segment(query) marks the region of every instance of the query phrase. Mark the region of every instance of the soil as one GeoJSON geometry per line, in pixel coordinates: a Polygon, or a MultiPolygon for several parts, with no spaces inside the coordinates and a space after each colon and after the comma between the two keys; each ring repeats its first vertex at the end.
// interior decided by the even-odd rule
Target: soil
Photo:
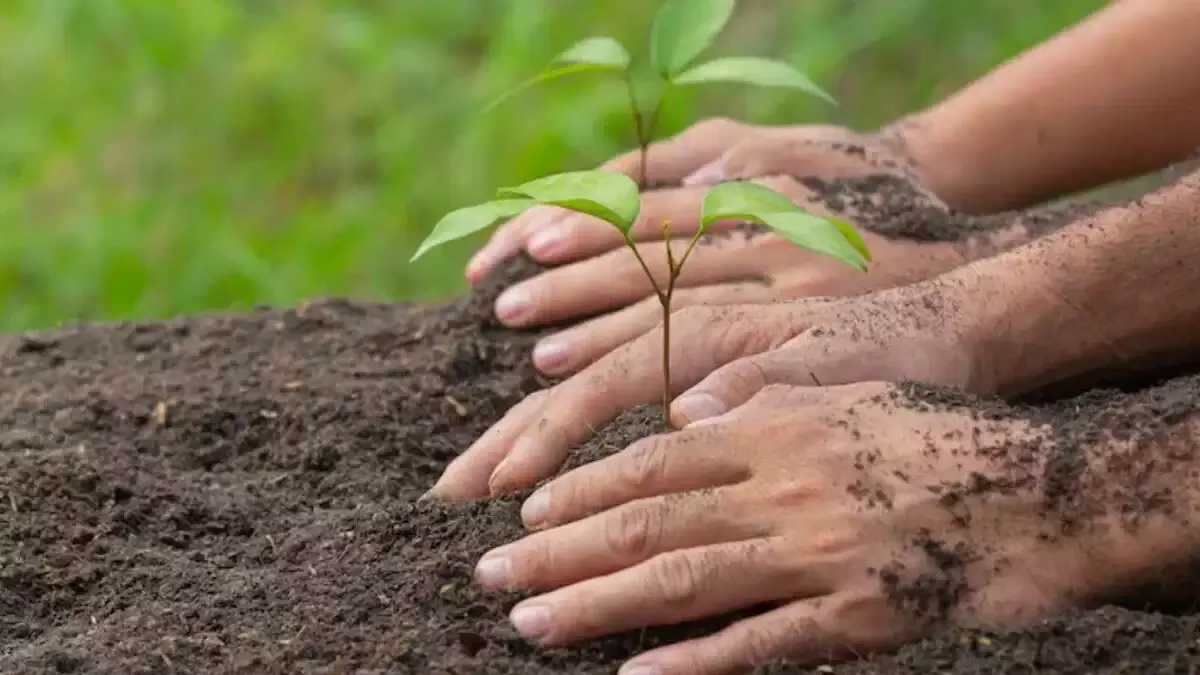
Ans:
{"type": "MultiPolygon", "coordinates": [[[[482,592],[469,578],[482,552],[522,535],[517,513],[523,496],[456,507],[417,501],[449,461],[524,395],[549,384],[534,373],[527,354],[537,334],[504,330],[490,314],[499,289],[536,271],[522,261],[493,276],[468,296],[448,303],[387,305],[321,299],[293,309],[192,317],[165,322],[79,326],[0,339],[0,673],[429,673],[612,673],[622,661],[648,647],[710,632],[736,617],[612,637],[570,649],[538,650],[519,638],[504,618],[519,596],[482,592]]],[[[1200,663],[1200,612],[1163,613],[1109,607],[1048,620],[1011,635],[950,630],[888,656],[815,670],[773,666],[761,672],[917,673],[1189,673],[1200,663]]],[[[1066,514],[1092,518],[1074,441],[1100,433],[1151,434],[1200,400],[1195,381],[1185,379],[1137,394],[1100,392],[1066,403],[1003,408],[1054,422],[1060,442],[1048,473],[1059,477],[1046,497],[1066,514]]],[[[656,409],[630,410],[572,458],[573,465],[598,457],[660,428],[656,409]]],[[[989,404],[911,385],[908,404],[971,406],[987,416],[989,404]]],[[[954,565],[954,556],[927,542],[926,549],[954,565]]],[[[1133,476],[1150,460],[1128,456],[1133,476]]],[[[1153,504],[1130,502],[1119,507],[1145,510],[1153,504]]]]}

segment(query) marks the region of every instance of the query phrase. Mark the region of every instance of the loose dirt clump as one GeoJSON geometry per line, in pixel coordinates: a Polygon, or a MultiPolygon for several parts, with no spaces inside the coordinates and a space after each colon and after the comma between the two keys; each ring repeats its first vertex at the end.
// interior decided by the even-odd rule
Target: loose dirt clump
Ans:
{"type": "MultiPolygon", "coordinates": [[[[472,566],[484,551],[522,535],[518,507],[523,496],[457,507],[417,501],[446,464],[524,395],[550,384],[534,372],[527,356],[537,334],[505,330],[492,318],[491,304],[501,288],[535,270],[522,262],[503,271],[467,297],[449,303],[386,305],[322,299],[292,309],[184,318],[166,322],[84,326],[0,338],[0,673],[58,673],[422,673],[612,673],[621,662],[648,647],[715,630],[736,617],[610,637],[572,649],[538,650],[519,638],[504,617],[518,596],[484,592],[470,582],[472,566]]],[[[1197,660],[1197,615],[1168,616],[1112,608],[1067,616],[1006,636],[954,630],[875,661],[835,667],[844,673],[1183,673],[1197,660]]],[[[619,450],[630,441],[660,430],[659,410],[644,408],[628,412],[570,459],[573,465],[619,450]]],[[[1078,495],[1070,455],[1062,456],[1061,493],[1078,495]]],[[[1110,394],[1098,395],[1098,405],[1125,405],[1110,394]]],[[[1050,420],[1068,408],[1039,408],[1050,420]]],[[[810,672],[778,665],[762,672],[810,672]]],[[[929,548],[952,563],[957,552],[929,548]]],[[[1150,422],[1121,416],[1137,430],[1150,422]]],[[[1169,406],[1149,415],[1164,420],[1169,406]]]]}

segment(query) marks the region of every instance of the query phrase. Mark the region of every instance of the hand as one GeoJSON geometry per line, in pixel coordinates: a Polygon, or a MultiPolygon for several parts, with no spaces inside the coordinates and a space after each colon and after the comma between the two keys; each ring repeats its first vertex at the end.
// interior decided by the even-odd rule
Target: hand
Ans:
{"type": "Polygon", "coordinates": [[[669,646],[634,658],[621,672],[644,675],[723,675],[786,658],[810,663],[892,649],[946,622],[1005,629],[1087,601],[1112,587],[1108,566],[1093,551],[1109,551],[1116,525],[1064,536],[1059,515],[1046,510],[1038,481],[1053,441],[1049,433],[997,407],[987,418],[915,388],[871,383],[828,388],[772,386],[731,414],[674,434],[646,438],[620,453],[572,471],[543,487],[526,501],[523,514],[528,525],[549,528],[486,554],[477,566],[476,579],[489,587],[551,591],[518,604],[511,617],[522,634],[544,645],[558,645],[649,626],[673,624],[767,604],[778,607],[739,622],[714,635],[669,646]]]}
{"type": "MultiPolygon", "coordinates": [[[[673,235],[685,237],[696,233],[703,186],[735,178],[754,178],[773,175],[814,176],[825,180],[884,172],[900,172],[920,183],[911,162],[905,158],[900,125],[876,135],[864,135],[836,126],[812,126],[760,127],[716,117],[696,124],[673,138],[653,144],[648,152],[649,184],[673,187],[644,193],[642,213],[632,232],[638,241],[661,239],[661,222],[671,221],[673,235]]],[[[483,278],[495,265],[524,250],[541,263],[555,265],[592,257],[624,245],[621,236],[612,226],[597,219],[552,207],[537,207],[502,225],[468,263],[466,275],[473,284],[483,278]]],[[[623,173],[635,179],[640,176],[640,151],[631,151],[608,162],[599,169],[623,173]]]]}
{"type": "MultiPolygon", "coordinates": [[[[818,296],[848,296],[925,279],[963,264],[971,250],[949,242],[919,242],[885,237],[861,230],[874,258],[866,274],[831,258],[809,252],[764,227],[743,227],[736,231],[717,232],[701,240],[688,259],[672,302],[673,309],[697,305],[753,304],[818,296]]],[[[496,302],[497,316],[509,326],[521,327],[555,323],[601,312],[611,312],[540,340],[533,351],[534,366],[549,375],[563,375],[578,371],[622,344],[651,330],[662,321],[662,309],[637,258],[622,246],[606,253],[547,271],[507,289],[496,302]]],[[[856,220],[856,213],[833,213],[807,188],[788,175],[757,180],[790,197],[812,213],[856,220]]],[[[662,286],[667,274],[667,243],[646,241],[638,246],[643,260],[662,286]]],[[[690,237],[677,237],[670,245],[677,261],[687,248],[690,237]]],[[[693,201],[696,213],[703,193],[680,189],[675,193],[693,201]]]]}
{"type": "MultiPolygon", "coordinates": [[[[674,393],[696,386],[672,403],[671,420],[679,427],[732,410],[769,384],[827,385],[869,380],[915,380],[988,392],[996,386],[994,374],[1002,371],[983,347],[989,334],[978,322],[980,290],[957,280],[940,279],[854,298],[809,300],[767,305],[683,308],[673,316],[671,389],[674,393]]],[[[460,501],[499,495],[531,486],[557,469],[569,449],[626,408],[655,402],[662,393],[661,354],[661,327],[621,347],[564,382],[526,398],[448,466],[430,495],[460,501]]],[[[1003,304],[1001,296],[988,289],[990,307],[1003,304]]],[[[1003,290],[1008,283],[1001,278],[993,283],[1003,290]]]]}

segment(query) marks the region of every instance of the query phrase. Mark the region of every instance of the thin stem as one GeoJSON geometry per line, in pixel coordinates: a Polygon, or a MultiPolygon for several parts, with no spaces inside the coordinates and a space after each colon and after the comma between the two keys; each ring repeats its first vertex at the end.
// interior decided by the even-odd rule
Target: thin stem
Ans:
{"type": "Polygon", "coordinates": [[[671,340],[671,305],[676,281],[679,275],[679,267],[675,264],[670,246],[671,240],[669,222],[664,220],[662,228],[668,259],[668,279],[666,292],[660,298],[663,315],[663,343],[662,347],[663,393],[663,408],[664,422],[668,427],[670,423],[671,385],[671,360],[670,356],[671,340]]]}
{"type": "Polygon", "coordinates": [[[671,242],[670,221],[664,220],[662,224],[662,233],[666,249],[666,254],[670,275],[675,275],[677,267],[671,246],[671,242]]]}
{"type": "Polygon", "coordinates": [[[671,361],[670,357],[671,335],[671,291],[662,299],[662,309],[664,318],[663,323],[662,359],[663,363],[663,409],[664,421],[668,426],[670,422],[669,411],[672,400],[671,391],[671,361]]]}
{"type": "MultiPolygon", "coordinates": [[[[635,88],[631,77],[627,71],[624,75],[631,111],[635,126],[635,131],[640,152],[638,184],[639,191],[645,191],[648,186],[648,173],[647,168],[650,132],[647,127],[646,120],[640,108],[635,88]]],[[[657,117],[657,110],[653,115],[657,117]]]]}
{"type": "Polygon", "coordinates": [[[684,264],[697,244],[704,232],[704,228],[699,228],[694,235],[683,255],[680,259],[677,266],[674,266],[674,272],[676,275],[681,274],[684,264]]]}
{"type": "Polygon", "coordinates": [[[666,298],[666,294],[656,280],[638,249],[630,234],[626,231],[625,236],[626,243],[635,256],[640,265],[651,284],[657,297],[662,301],[666,298]]]}
{"type": "Polygon", "coordinates": [[[668,80],[663,82],[663,89],[656,103],[652,109],[647,119],[643,123],[645,134],[647,139],[652,138],[659,119],[660,112],[662,108],[668,91],[672,83],[668,80]]]}

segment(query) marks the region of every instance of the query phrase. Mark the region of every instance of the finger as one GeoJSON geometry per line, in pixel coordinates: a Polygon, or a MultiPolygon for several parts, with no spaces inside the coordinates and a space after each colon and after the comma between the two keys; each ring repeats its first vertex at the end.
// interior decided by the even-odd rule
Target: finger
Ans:
{"type": "Polygon", "coordinates": [[[451,501],[465,501],[488,497],[488,480],[493,470],[504,458],[512,438],[524,430],[545,404],[552,390],[538,391],[528,396],[508,411],[503,418],[475,441],[469,449],[454,459],[446,468],[434,486],[423,496],[451,501]]]}
{"type": "Polygon", "coordinates": [[[557,469],[570,446],[583,440],[592,429],[614,418],[621,410],[655,401],[663,395],[664,387],[672,392],[691,386],[718,367],[740,357],[772,349],[806,326],[805,317],[784,305],[739,305],[720,307],[689,307],[671,316],[675,338],[670,341],[668,352],[671,360],[670,381],[663,383],[662,361],[664,335],[661,327],[627,344],[555,388],[555,394],[517,439],[488,482],[493,497],[532,485],[557,469]]]}
{"type": "Polygon", "coordinates": [[[811,386],[818,387],[857,381],[856,375],[869,372],[869,366],[855,365],[847,368],[847,349],[830,348],[830,341],[810,338],[811,331],[783,348],[742,358],[721,367],[673,401],[671,408],[672,424],[682,428],[708,418],[722,416],[747,402],[765,388],[774,385],[811,386]]]}
{"type": "MultiPolygon", "coordinates": [[[[525,327],[549,324],[630,305],[655,293],[655,287],[665,291],[669,278],[668,243],[639,244],[637,254],[624,247],[593,258],[550,270],[508,289],[499,296],[495,304],[496,315],[508,327],[525,327]]],[[[720,240],[695,247],[676,283],[680,287],[740,280],[759,274],[760,261],[753,251],[755,239],[743,237],[720,240]]],[[[669,244],[675,260],[679,260],[690,245],[689,239],[674,239],[669,244]]]]}
{"type": "Polygon", "coordinates": [[[737,450],[738,438],[722,430],[689,431],[653,436],[640,440],[621,452],[572,470],[541,488],[526,500],[520,512],[526,527],[535,528],[570,522],[621,504],[662,495],[716,487],[740,482],[751,475],[743,453],[737,450]]]}
{"type": "MultiPolygon", "coordinates": [[[[727,118],[712,118],[698,122],[674,137],[651,144],[647,152],[648,182],[678,184],[684,177],[703,165],[717,158],[720,154],[743,138],[758,133],[759,129],[727,118]]],[[[618,171],[636,179],[641,175],[642,155],[641,150],[634,150],[616,157],[602,166],[602,170],[618,171]]]]}
{"type": "Polygon", "coordinates": [[[913,367],[924,365],[907,359],[899,351],[880,343],[867,344],[836,332],[809,329],[780,349],[758,354],[731,362],[717,369],[692,388],[680,395],[671,405],[671,423],[681,429],[706,418],[721,416],[744,404],[766,387],[773,385],[790,385],[796,387],[819,387],[874,382],[862,385],[868,389],[840,388],[836,392],[852,392],[886,388],[884,383],[920,377],[914,373],[928,372],[928,368],[918,370],[913,367]]]}
{"type": "MultiPolygon", "coordinates": [[[[624,234],[607,222],[591,216],[573,212],[529,234],[527,251],[538,261],[547,264],[561,264],[591,257],[625,246],[624,234]]],[[[635,241],[661,241],[663,223],[668,222],[673,236],[691,236],[699,227],[700,209],[706,190],[702,188],[672,188],[643,193],[641,213],[629,232],[635,241]]],[[[732,226],[731,222],[723,221],[713,224],[713,229],[726,229],[732,226]]]]}
{"type": "Polygon", "coordinates": [[[675,624],[784,598],[809,597],[826,592],[824,584],[799,571],[793,547],[782,539],[755,539],[713,546],[687,549],[661,554],[637,565],[606,576],[591,579],[518,604],[509,616],[523,636],[545,645],[559,645],[639,628],[675,624]]]}
{"type": "Polygon", "coordinates": [[[619,671],[621,675],[730,675],[782,660],[806,665],[841,661],[853,656],[861,657],[879,651],[895,648],[905,641],[907,633],[894,614],[880,608],[880,603],[874,599],[860,601],[846,593],[814,599],[800,600],[756,616],[739,621],[710,636],[677,643],[648,652],[626,663],[619,671]],[[847,626],[857,626],[858,630],[847,630],[847,626]]]}
{"type": "Polygon", "coordinates": [[[682,180],[682,184],[688,186],[711,185],[726,181],[772,175],[814,176],[827,180],[859,176],[879,172],[885,165],[874,149],[852,141],[844,129],[836,127],[806,127],[790,127],[765,129],[738,142],[716,159],[682,180]]]}
{"type": "Polygon", "coordinates": [[[515,256],[524,246],[531,233],[551,227],[559,220],[567,216],[571,212],[562,208],[550,206],[535,206],[497,228],[484,246],[479,249],[467,263],[466,276],[471,283],[478,283],[499,264],[515,256]]]}
{"type": "MultiPolygon", "coordinates": [[[[534,365],[545,374],[561,375],[575,372],[591,364],[620,346],[654,329],[662,320],[662,307],[656,297],[648,297],[639,302],[607,315],[595,318],[539,341],[533,350],[534,365]]],[[[723,305],[763,303],[774,299],[774,290],[769,286],[755,281],[742,283],[718,284],[676,290],[672,302],[672,310],[701,305],[723,305]]]]}
{"type": "MultiPolygon", "coordinates": [[[[740,139],[757,132],[757,128],[724,118],[713,118],[696,124],[674,137],[651,144],[647,153],[648,183],[678,185],[682,178],[700,166],[711,161],[740,139]]],[[[565,210],[552,207],[539,207],[530,210],[507,223],[497,230],[487,244],[476,253],[467,266],[467,278],[475,284],[489,273],[497,264],[511,257],[524,248],[537,233],[545,230],[565,214],[565,210]]],[[[618,156],[601,166],[600,170],[623,173],[637,180],[641,174],[642,154],[639,149],[618,156]]]]}
{"type": "Polygon", "coordinates": [[[551,589],[621,570],[666,552],[757,537],[766,533],[766,529],[749,521],[725,491],[706,490],[660,498],[635,501],[576,522],[533,534],[516,543],[493,550],[482,558],[476,569],[476,581],[490,588],[551,589]]]}

